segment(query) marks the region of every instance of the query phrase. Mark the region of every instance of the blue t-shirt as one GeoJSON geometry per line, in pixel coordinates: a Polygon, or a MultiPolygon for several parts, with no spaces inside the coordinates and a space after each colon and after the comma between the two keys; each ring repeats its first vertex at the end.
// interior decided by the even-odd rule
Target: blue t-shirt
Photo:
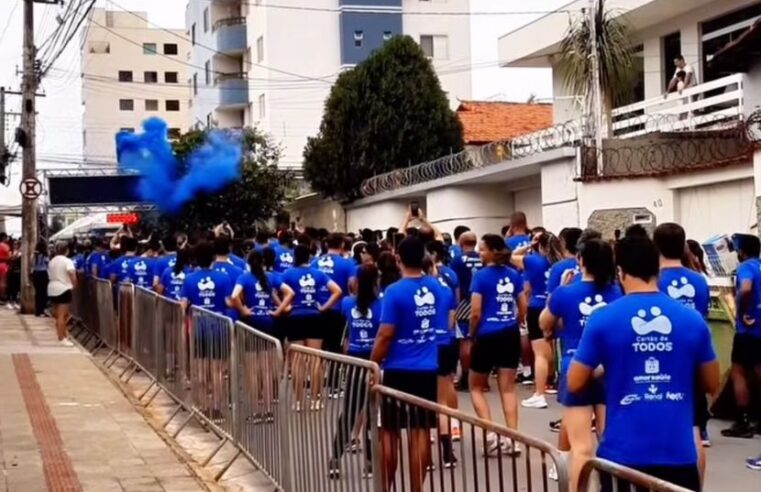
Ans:
{"type": "Polygon", "coordinates": [[[128,275],[131,282],[136,286],[149,289],[153,286],[153,261],[151,258],[137,257],[133,257],[128,262],[128,275]]]}
{"type": "Polygon", "coordinates": [[[546,291],[548,295],[553,293],[555,289],[561,285],[567,273],[572,271],[574,275],[579,274],[579,265],[577,259],[575,258],[566,258],[556,263],[550,268],[549,275],[546,286],[546,291]]]}
{"type": "Polygon", "coordinates": [[[226,303],[226,299],[232,294],[233,284],[227,274],[222,272],[209,269],[201,269],[187,275],[183,284],[181,291],[181,298],[187,300],[190,304],[221,314],[228,314],[228,309],[226,303]]]}
{"type": "Polygon", "coordinates": [[[288,269],[282,276],[282,282],[289,286],[293,290],[295,294],[292,304],[291,317],[314,315],[319,314],[318,299],[318,294],[319,290],[330,282],[329,278],[319,270],[309,267],[301,266],[288,269]]]}
{"type": "Polygon", "coordinates": [[[455,244],[453,244],[449,249],[449,254],[451,259],[453,259],[458,256],[460,256],[464,253],[462,253],[462,249],[459,245],[455,244]]]}
{"type": "Polygon", "coordinates": [[[562,321],[562,328],[557,329],[556,336],[560,343],[561,366],[560,372],[565,374],[577,349],[587,322],[592,313],[621,297],[623,293],[617,284],[612,284],[600,289],[592,281],[583,281],[559,287],[555,290],[549,300],[548,307],[550,313],[562,321]]]}
{"type": "Polygon", "coordinates": [[[79,253],[81,254],[76,254],[72,259],[73,264],[74,262],[75,270],[78,272],[84,272],[86,264],[85,258],[83,254],[79,253]]]}
{"type": "Polygon", "coordinates": [[[511,251],[514,251],[523,247],[531,245],[531,236],[523,234],[513,236],[509,237],[505,240],[506,244],[511,251]]]}
{"type": "Polygon", "coordinates": [[[505,266],[487,266],[480,270],[474,275],[471,287],[473,294],[480,294],[482,298],[482,309],[480,326],[476,334],[477,338],[497,333],[507,329],[518,329],[518,310],[517,301],[523,290],[523,278],[518,270],[505,266]]]}
{"type": "MultiPolygon", "coordinates": [[[[746,281],[752,282],[752,288],[750,298],[745,313],[737,312],[736,329],[738,334],[748,334],[761,339],[761,261],[757,258],[753,258],[745,261],[740,264],[737,269],[736,280],[736,291],[739,293],[742,284],[746,281]],[[746,325],[743,321],[743,314],[746,314],[755,321],[752,326],[746,325]]],[[[739,294],[735,305],[741,306],[739,294]]]]}
{"type": "Polygon", "coordinates": [[[115,275],[119,283],[124,283],[133,281],[131,280],[129,266],[132,259],[137,258],[134,256],[121,256],[112,262],[108,267],[109,275],[115,275]]]}
{"type": "MultiPolygon", "coordinates": [[[[312,261],[311,267],[321,271],[340,287],[344,295],[348,294],[348,284],[351,277],[356,275],[355,272],[356,267],[355,263],[336,254],[326,254],[312,261]]],[[[331,295],[326,285],[318,291],[318,299],[321,304],[327,302],[331,295]]],[[[332,308],[335,310],[341,310],[341,303],[339,302],[332,308]]]]}
{"type": "Polygon", "coordinates": [[[286,248],[280,245],[274,247],[275,253],[275,257],[274,270],[283,273],[294,266],[294,253],[292,249],[286,248]]]}
{"type": "Polygon", "coordinates": [[[228,275],[233,286],[237,280],[244,272],[244,271],[233,264],[232,261],[225,262],[217,261],[212,264],[212,269],[216,271],[222,272],[228,275]]]}
{"type": "Polygon", "coordinates": [[[236,283],[242,290],[245,305],[252,311],[252,315],[260,325],[270,326],[274,325],[274,320],[270,313],[276,309],[276,307],[272,293],[273,290],[279,290],[281,285],[279,278],[269,273],[266,274],[268,284],[268,288],[264,289],[256,276],[249,272],[245,272],[238,278],[236,283]]]}
{"type": "Polygon", "coordinates": [[[446,295],[442,292],[443,288],[438,280],[428,275],[418,278],[404,278],[387,287],[383,297],[382,306],[381,325],[388,324],[394,326],[394,335],[389,352],[383,364],[384,369],[390,369],[423,372],[435,372],[438,368],[438,353],[435,330],[436,324],[440,320],[441,313],[448,310],[446,295]]]}
{"type": "Polygon", "coordinates": [[[160,277],[159,281],[164,289],[164,296],[177,301],[182,299],[181,293],[185,278],[193,271],[189,266],[179,273],[175,274],[173,267],[166,267],[160,277]]]}
{"type": "Polygon", "coordinates": [[[234,254],[230,254],[228,258],[232,263],[234,265],[242,271],[244,272],[248,270],[248,266],[245,260],[239,256],[238,256],[234,254]]]}
{"type": "Polygon", "coordinates": [[[96,251],[89,256],[86,261],[86,272],[88,276],[92,274],[93,267],[96,267],[96,276],[100,278],[104,276],[108,277],[109,273],[107,270],[109,263],[109,258],[108,253],[96,251]]]}
{"type": "Polygon", "coordinates": [[[438,313],[438,320],[435,326],[437,342],[440,345],[449,345],[453,343],[455,339],[456,333],[450,325],[451,316],[449,312],[456,311],[458,304],[455,291],[449,283],[448,279],[444,275],[439,266],[439,275],[437,278],[442,287],[441,291],[444,298],[443,305],[447,308],[438,313]]]}
{"type": "Polygon", "coordinates": [[[340,308],[343,315],[347,321],[348,339],[348,355],[364,358],[368,358],[374,344],[380,324],[382,308],[382,302],[380,298],[376,299],[370,306],[365,314],[361,313],[356,307],[357,301],[356,296],[344,297],[340,304],[340,308]]]}
{"type": "Polygon", "coordinates": [[[705,319],[707,317],[710,305],[710,290],[707,281],[704,276],[694,271],[684,267],[675,267],[673,268],[664,268],[660,270],[659,285],[660,290],[687,307],[697,310],[705,319]]]}
{"type": "Polygon", "coordinates": [[[460,284],[458,276],[453,269],[445,265],[438,265],[437,267],[440,277],[444,279],[447,284],[447,286],[456,292],[460,288],[460,284]]]}
{"type": "Polygon", "coordinates": [[[172,252],[154,259],[154,275],[159,277],[163,276],[163,274],[167,268],[172,268],[176,265],[177,254],[176,252],[172,252]]]}
{"type": "Polygon", "coordinates": [[[464,253],[453,258],[450,264],[451,269],[456,273],[458,278],[462,297],[469,296],[471,292],[471,282],[474,274],[484,266],[479,253],[474,251],[464,253]]]}
{"type": "Polygon", "coordinates": [[[551,265],[547,257],[541,254],[530,254],[523,257],[524,269],[524,277],[531,287],[531,296],[528,302],[528,307],[535,308],[543,308],[547,300],[547,280],[549,276],[551,265]]]}
{"type": "Polygon", "coordinates": [[[615,301],[589,318],[574,360],[590,368],[604,366],[607,410],[606,426],[598,450],[598,456],[627,466],[694,466],[697,461],[692,418],[695,384],[700,366],[716,358],[711,342],[711,334],[705,321],[697,311],[685,307],[662,292],[630,294],[615,301]]]}

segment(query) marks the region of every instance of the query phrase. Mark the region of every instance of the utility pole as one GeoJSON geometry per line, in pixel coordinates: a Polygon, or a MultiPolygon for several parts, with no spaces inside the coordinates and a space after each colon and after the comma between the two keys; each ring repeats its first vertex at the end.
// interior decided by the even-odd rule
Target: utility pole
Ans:
{"type": "Polygon", "coordinates": [[[601,85],[599,51],[599,45],[597,35],[598,0],[589,0],[588,14],[590,39],[592,74],[592,112],[594,120],[594,136],[597,170],[597,175],[602,176],[604,171],[603,146],[603,139],[606,135],[603,114],[602,91],[601,85]]]}

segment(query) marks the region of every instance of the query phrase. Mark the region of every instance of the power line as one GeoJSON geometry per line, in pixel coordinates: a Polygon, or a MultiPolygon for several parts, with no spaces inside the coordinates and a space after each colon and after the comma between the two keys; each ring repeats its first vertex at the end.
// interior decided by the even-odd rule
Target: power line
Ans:
{"type": "MultiPolygon", "coordinates": [[[[40,77],[44,76],[63,52],[74,37],[82,24],[82,23],[88,16],[95,4],[97,0],[91,0],[87,8],[74,27],[73,32],[70,28],[70,33],[63,43],[61,47],[49,61],[46,66],[42,67],[41,70],[40,77]]],[[[76,11],[74,11],[73,18],[74,20],[76,17],[76,11]]],[[[79,6],[81,7],[82,3],[81,1],[79,6]]]]}
{"type": "Polygon", "coordinates": [[[0,44],[4,38],[11,23],[13,18],[13,16],[20,2],[20,0],[16,0],[10,12],[9,16],[0,36],[0,44]]]}

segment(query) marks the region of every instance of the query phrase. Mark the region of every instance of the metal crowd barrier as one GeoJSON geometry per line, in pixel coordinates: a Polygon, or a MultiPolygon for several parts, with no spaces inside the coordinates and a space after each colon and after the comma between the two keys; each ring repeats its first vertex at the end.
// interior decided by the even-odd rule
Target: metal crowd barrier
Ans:
{"type": "Polygon", "coordinates": [[[186,402],[189,386],[189,358],[188,325],[181,304],[174,300],[161,296],[157,296],[157,309],[155,318],[157,335],[156,340],[156,370],[154,374],[158,385],[166,391],[179,404],[186,402]]]}
{"type": "Polygon", "coordinates": [[[118,350],[118,334],[114,309],[113,290],[111,282],[107,279],[93,278],[93,284],[95,296],[95,306],[97,314],[98,324],[98,334],[103,344],[110,349],[109,357],[118,350]]]}
{"type": "Polygon", "coordinates": [[[236,436],[245,454],[275,484],[285,484],[285,464],[282,459],[283,453],[281,438],[284,425],[279,396],[281,379],[283,372],[283,350],[279,340],[237,321],[235,325],[235,338],[237,385],[235,393],[235,401],[238,406],[239,419],[236,436]]]}
{"type": "Polygon", "coordinates": [[[157,368],[158,349],[159,345],[158,338],[164,328],[157,324],[157,305],[159,296],[154,292],[141,287],[135,287],[133,291],[133,309],[131,323],[131,346],[133,350],[133,359],[135,364],[145,373],[156,377],[158,373],[157,368]]]}
{"type": "Polygon", "coordinates": [[[284,415],[283,423],[284,459],[287,463],[284,490],[291,492],[334,490],[368,491],[377,490],[372,478],[372,464],[376,457],[378,439],[376,421],[376,413],[370,404],[370,389],[380,378],[380,369],[372,362],[291,344],[287,352],[286,377],[282,378],[281,392],[285,399],[281,408],[284,415]],[[342,391],[328,394],[327,376],[336,374],[341,378],[339,384],[342,391]]]}
{"type": "Polygon", "coordinates": [[[118,338],[118,352],[129,359],[134,359],[132,343],[132,333],[133,329],[132,325],[134,308],[133,304],[135,288],[133,284],[129,283],[125,283],[118,286],[118,302],[117,306],[118,324],[117,330],[118,338]]]}
{"type": "Polygon", "coordinates": [[[374,404],[380,411],[382,434],[379,444],[381,448],[375,466],[382,481],[376,490],[449,491],[516,490],[569,492],[568,473],[565,460],[557,449],[546,442],[505,427],[381,385],[373,387],[374,404]],[[451,444],[457,461],[455,466],[445,465],[441,429],[451,429],[455,421],[459,421],[461,439],[451,444]],[[557,481],[548,478],[553,466],[557,481]]]}
{"type": "Polygon", "coordinates": [[[579,480],[579,492],[591,492],[599,490],[603,492],[690,492],[690,490],[676,485],[627,467],[599,458],[593,458],[586,463],[581,472],[579,480]]]}

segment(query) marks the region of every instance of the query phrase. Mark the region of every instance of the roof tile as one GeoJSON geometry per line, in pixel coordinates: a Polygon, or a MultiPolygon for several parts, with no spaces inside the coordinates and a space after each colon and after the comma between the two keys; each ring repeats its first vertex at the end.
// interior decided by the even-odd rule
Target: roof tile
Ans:
{"type": "Polygon", "coordinates": [[[553,108],[551,104],[520,103],[479,101],[462,101],[456,112],[463,126],[464,132],[464,140],[466,145],[481,145],[495,141],[513,138],[550,127],[553,123],[553,108]]]}

